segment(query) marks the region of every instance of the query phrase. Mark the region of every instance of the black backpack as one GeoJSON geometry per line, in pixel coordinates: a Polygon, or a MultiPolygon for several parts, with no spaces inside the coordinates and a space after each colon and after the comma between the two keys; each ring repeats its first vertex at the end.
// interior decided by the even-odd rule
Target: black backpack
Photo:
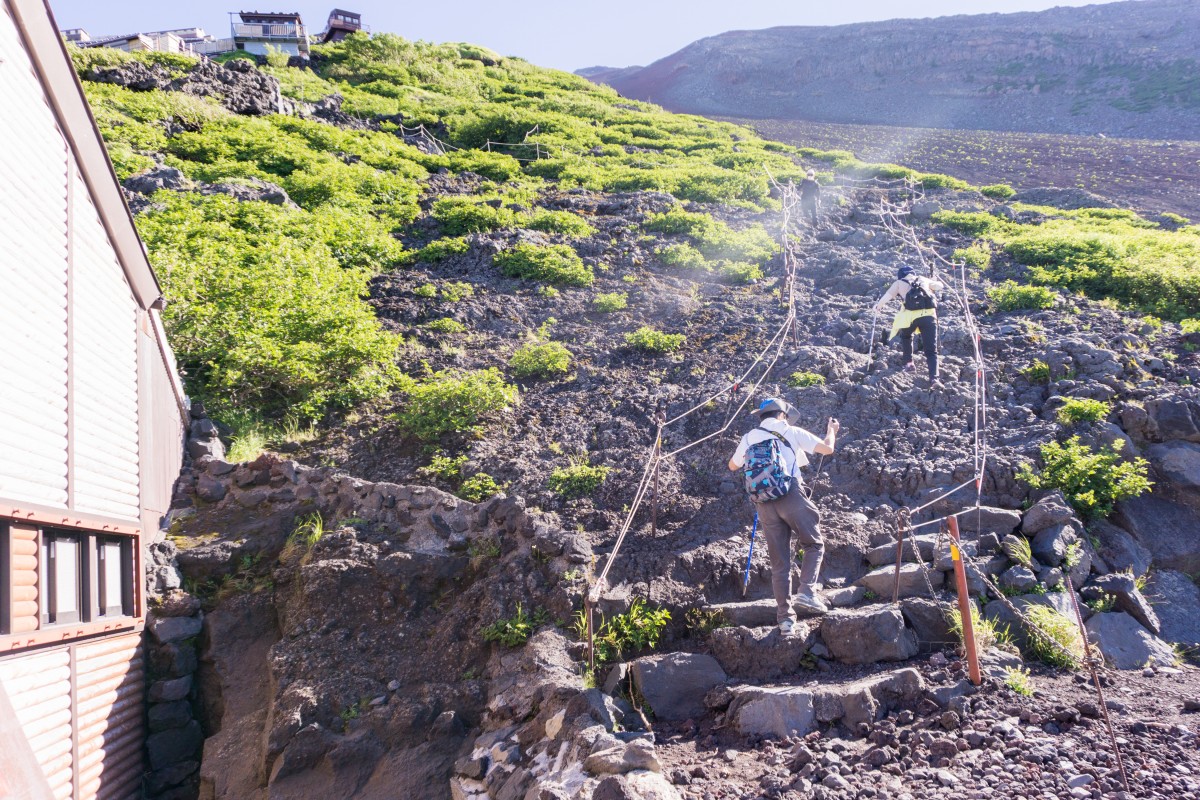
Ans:
{"type": "Polygon", "coordinates": [[[919,278],[915,277],[905,281],[909,283],[909,290],[904,298],[904,309],[912,311],[935,309],[937,307],[936,298],[927,289],[924,281],[919,278]]]}

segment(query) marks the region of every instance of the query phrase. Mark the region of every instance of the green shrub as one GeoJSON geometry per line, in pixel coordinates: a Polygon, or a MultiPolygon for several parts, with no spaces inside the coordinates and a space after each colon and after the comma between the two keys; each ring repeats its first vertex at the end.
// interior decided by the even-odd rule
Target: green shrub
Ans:
{"type": "Polygon", "coordinates": [[[457,197],[439,198],[433,203],[432,215],[439,223],[442,231],[449,236],[458,236],[470,233],[480,233],[516,226],[519,217],[512,209],[502,206],[498,208],[466,198],[457,197]]]}
{"type": "Polygon", "coordinates": [[[580,216],[567,211],[549,210],[542,209],[534,213],[524,227],[550,233],[556,233],[573,238],[585,238],[596,234],[596,229],[580,216]]]}
{"type": "Polygon", "coordinates": [[[457,491],[457,495],[465,500],[478,503],[502,492],[503,488],[488,473],[480,472],[464,480],[457,491]]]}
{"type": "Polygon", "coordinates": [[[470,245],[465,237],[449,237],[433,241],[417,252],[416,260],[428,263],[438,263],[456,255],[462,255],[469,251],[470,245]]]}
{"type": "Polygon", "coordinates": [[[598,311],[604,313],[610,313],[626,309],[628,304],[628,294],[623,292],[614,292],[610,293],[603,293],[596,295],[593,299],[593,307],[598,311]]]}
{"type": "MultiPolygon", "coordinates": [[[[990,649],[999,645],[1007,645],[1010,640],[1007,628],[998,628],[995,621],[981,615],[975,603],[971,601],[970,608],[972,627],[978,653],[982,656],[990,649]]],[[[965,635],[962,623],[962,616],[958,608],[949,610],[949,625],[950,631],[961,644],[965,644],[965,635]]]]}
{"type": "Polygon", "coordinates": [[[799,388],[822,385],[827,381],[824,376],[814,372],[808,371],[795,371],[786,380],[787,385],[792,388],[799,388]]]}
{"type": "Polygon", "coordinates": [[[1084,646],[1077,625],[1053,608],[1038,604],[1030,604],[1024,610],[1031,625],[1037,628],[1027,638],[1027,649],[1030,656],[1048,665],[1070,669],[1076,669],[1082,663],[1084,655],[1084,646]]]}
{"type": "Polygon", "coordinates": [[[1184,319],[1180,321],[1181,330],[1185,334],[1190,334],[1200,332],[1200,319],[1184,319]]]}
{"type": "Polygon", "coordinates": [[[535,342],[523,346],[517,350],[509,360],[509,366],[515,377],[523,379],[532,378],[542,379],[565,374],[569,371],[571,353],[565,346],[557,342],[535,342]]]}
{"type": "Polygon", "coordinates": [[[451,457],[441,454],[433,456],[428,466],[419,468],[418,473],[428,478],[438,479],[450,484],[457,484],[461,478],[461,472],[468,459],[466,455],[451,457]]]}
{"type": "Polygon", "coordinates": [[[1064,444],[1049,442],[1041,446],[1041,456],[1044,463],[1042,470],[1036,474],[1028,465],[1022,465],[1017,477],[1035,489],[1061,490],[1070,504],[1083,516],[1097,518],[1107,517],[1116,502],[1140,495],[1152,487],[1148,477],[1148,463],[1139,457],[1131,461],[1124,461],[1118,452],[1123,442],[1118,440],[1113,446],[1096,452],[1080,441],[1078,436],[1073,436],[1064,444]]]}
{"type": "Polygon", "coordinates": [[[397,414],[397,421],[403,430],[421,440],[432,441],[445,434],[458,433],[474,434],[478,432],[485,417],[497,413],[518,400],[517,387],[505,383],[501,374],[494,367],[474,372],[456,373],[439,372],[421,381],[415,381],[405,388],[408,405],[397,414]]]}
{"type": "Polygon", "coordinates": [[[440,292],[443,301],[451,303],[456,303],[474,295],[474,287],[469,283],[458,281],[445,282],[441,287],[440,292]]]}
{"type": "MultiPolygon", "coordinates": [[[[671,618],[669,610],[650,606],[642,597],[634,597],[631,601],[629,610],[610,619],[600,616],[592,631],[595,658],[598,664],[610,663],[635,654],[645,649],[656,647],[662,633],[671,618]]],[[[574,630],[581,641],[587,641],[588,631],[586,612],[578,611],[575,617],[574,630]]]]}
{"type": "Polygon", "coordinates": [[[1021,374],[1032,384],[1045,384],[1049,382],[1051,377],[1050,373],[1050,369],[1047,363],[1039,359],[1035,359],[1029,366],[1021,370],[1021,374]]]}
{"type": "Polygon", "coordinates": [[[984,195],[991,198],[1001,200],[1005,200],[1016,194],[1016,190],[1010,186],[1005,184],[993,184],[980,187],[980,192],[984,195]]]}
{"type": "Polygon", "coordinates": [[[566,245],[553,245],[541,246],[529,244],[519,244],[496,255],[494,261],[505,276],[535,280],[552,284],[576,286],[589,286],[595,281],[592,269],[584,263],[572,248],[566,245]]]}
{"type": "Polygon", "coordinates": [[[270,44],[265,44],[265,56],[268,66],[279,69],[287,67],[290,59],[290,57],[288,53],[270,44]]]}
{"type": "Polygon", "coordinates": [[[719,266],[718,272],[722,279],[735,284],[745,284],[752,283],[763,278],[764,274],[758,265],[746,262],[722,261],[719,266]]]}
{"type": "Polygon", "coordinates": [[[465,325],[452,318],[438,318],[425,323],[424,327],[428,330],[435,332],[451,334],[462,333],[466,331],[465,325]]]}
{"type": "Polygon", "coordinates": [[[418,286],[413,289],[413,295],[426,299],[434,299],[437,295],[437,286],[431,283],[427,283],[418,286]]]}
{"type": "Polygon", "coordinates": [[[1004,683],[1007,687],[1016,693],[1023,696],[1032,696],[1034,692],[1034,687],[1030,672],[1027,668],[1017,667],[1012,667],[1007,670],[1004,683]]]}
{"type": "Polygon", "coordinates": [[[509,618],[502,618],[483,628],[481,632],[484,640],[490,642],[496,642],[506,647],[514,648],[525,644],[534,631],[541,625],[546,623],[547,616],[544,611],[540,610],[529,616],[523,609],[522,605],[518,602],[515,615],[509,618]]]}
{"type": "Polygon", "coordinates": [[[1079,422],[1096,422],[1106,418],[1111,409],[1107,403],[1091,399],[1079,398],[1067,398],[1056,414],[1060,424],[1067,425],[1079,422]]]}
{"type": "Polygon", "coordinates": [[[986,233],[996,224],[997,220],[989,214],[977,212],[945,211],[934,212],[932,220],[937,223],[971,236],[980,236],[986,233]]]}
{"type": "Polygon", "coordinates": [[[680,243],[657,248],[654,253],[665,266],[683,269],[706,269],[708,265],[703,255],[695,248],[690,245],[680,243]]]}
{"type": "Polygon", "coordinates": [[[593,466],[586,464],[573,464],[569,467],[553,469],[549,479],[548,485],[551,491],[567,499],[577,499],[592,494],[605,480],[611,469],[604,466],[593,466]]]}
{"type": "Polygon", "coordinates": [[[987,290],[987,295],[1000,311],[1032,310],[1053,308],[1056,293],[1044,286],[1024,286],[1009,280],[987,290]]]}
{"type": "Polygon", "coordinates": [[[679,350],[684,344],[687,338],[682,334],[668,334],[647,326],[643,326],[635,331],[625,334],[624,338],[627,345],[639,351],[652,354],[662,354],[679,350]]]}
{"type": "Polygon", "coordinates": [[[990,249],[986,244],[978,243],[969,247],[956,249],[953,253],[953,259],[963,262],[969,266],[979,270],[985,270],[990,266],[992,254],[990,249]]]}

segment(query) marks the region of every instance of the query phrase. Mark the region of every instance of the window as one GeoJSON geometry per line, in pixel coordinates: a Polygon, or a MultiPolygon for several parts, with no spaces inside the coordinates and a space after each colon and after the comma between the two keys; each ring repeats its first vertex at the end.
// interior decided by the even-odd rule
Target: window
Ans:
{"type": "Polygon", "coordinates": [[[77,622],[86,619],[82,599],[86,594],[85,569],[87,554],[83,546],[84,537],[79,535],[45,531],[42,537],[41,559],[39,564],[40,574],[41,616],[43,626],[77,622]]]}
{"type": "Polygon", "coordinates": [[[98,617],[132,615],[132,582],[128,578],[132,573],[132,543],[130,539],[96,536],[95,540],[96,556],[96,608],[98,617]]]}

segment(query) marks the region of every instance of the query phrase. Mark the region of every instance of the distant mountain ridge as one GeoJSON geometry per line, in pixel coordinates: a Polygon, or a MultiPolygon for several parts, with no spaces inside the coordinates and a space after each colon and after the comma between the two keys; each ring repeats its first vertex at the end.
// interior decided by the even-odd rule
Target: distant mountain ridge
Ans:
{"type": "Polygon", "coordinates": [[[1117,135],[1150,138],[1200,139],[1200,4],[1192,0],[1132,0],[1110,4],[1007,14],[964,15],[931,19],[906,19],[825,27],[780,27],[755,31],[732,31],[698,41],[646,67],[590,67],[577,73],[594,81],[609,84],[626,96],[658,103],[671,110],[711,115],[926,127],[1117,135]]]}

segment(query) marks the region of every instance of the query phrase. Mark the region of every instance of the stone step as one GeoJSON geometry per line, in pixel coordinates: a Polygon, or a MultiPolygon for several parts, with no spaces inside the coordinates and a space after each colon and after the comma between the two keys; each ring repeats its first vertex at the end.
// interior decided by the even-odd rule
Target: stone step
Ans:
{"type": "MultiPolygon", "coordinates": [[[[890,600],[894,595],[896,566],[892,564],[875,569],[856,581],[856,585],[866,588],[880,598],[890,600]]],[[[921,565],[914,563],[904,563],[900,569],[900,578],[899,597],[930,596],[921,565]]],[[[940,590],[945,581],[945,574],[927,564],[923,568],[934,591],[940,590]]]]}
{"type": "MultiPolygon", "coordinates": [[[[773,598],[757,600],[703,605],[704,612],[720,612],[729,623],[734,626],[755,627],[776,625],[776,605],[773,598]]],[[[834,589],[824,590],[817,593],[833,608],[841,608],[853,606],[863,601],[867,590],[859,585],[834,589]]],[[[815,617],[820,615],[801,607],[795,607],[794,610],[799,618],[815,617]]]]}
{"type": "Polygon", "coordinates": [[[838,722],[854,731],[860,723],[871,723],[890,711],[915,707],[925,694],[925,683],[917,669],[906,668],[894,672],[844,684],[824,684],[817,686],[738,686],[732,688],[726,718],[743,734],[773,735],[779,737],[804,735],[822,726],[838,722]]]}
{"type": "Polygon", "coordinates": [[[820,619],[820,634],[822,641],[835,659],[847,664],[866,664],[881,661],[902,661],[913,657],[918,651],[917,639],[913,631],[907,627],[899,606],[882,604],[863,608],[833,610],[820,619]]]}
{"type": "MultiPolygon", "coordinates": [[[[931,561],[934,556],[934,546],[937,539],[937,534],[925,534],[907,538],[903,547],[903,562],[913,562],[917,559],[913,554],[913,544],[915,543],[921,559],[925,561],[931,561]]],[[[866,559],[873,568],[889,564],[894,565],[896,558],[896,544],[892,542],[872,548],[867,552],[866,559]]]]}

